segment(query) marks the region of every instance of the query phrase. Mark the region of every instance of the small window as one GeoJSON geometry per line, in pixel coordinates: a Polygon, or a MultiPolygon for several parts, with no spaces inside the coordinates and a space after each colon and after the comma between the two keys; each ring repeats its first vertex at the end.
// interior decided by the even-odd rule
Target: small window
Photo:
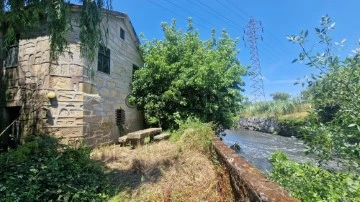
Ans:
{"type": "Polygon", "coordinates": [[[133,64],[132,71],[132,80],[134,80],[135,72],[135,71],[139,70],[139,67],[133,64]]]}
{"type": "Polygon", "coordinates": [[[110,49],[102,45],[99,45],[98,60],[98,71],[100,71],[105,73],[110,74],[110,49]]]}
{"type": "Polygon", "coordinates": [[[120,29],[120,38],[124,40],[125,40],[125,30],[121,28],[120,29]]]}
{"type": "Polygon", "coordinates": [[[125,124],[125,111],[122,109],[116,109],[115,113],[116,117],[115,116],[116,120],[116,125],[118,126],[124,124],[125,124]]]}

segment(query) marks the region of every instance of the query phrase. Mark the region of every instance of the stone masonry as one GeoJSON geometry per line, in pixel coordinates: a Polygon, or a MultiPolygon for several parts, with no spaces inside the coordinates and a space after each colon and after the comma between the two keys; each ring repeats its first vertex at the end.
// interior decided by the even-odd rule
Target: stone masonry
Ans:
{"type": "MultiPolygon", "coordinates": [[[[51,61],[49,39],[47,35],[46,25],[27,39],[21,38],[19,42],[19,62],[17,67],[2,68],[3,73],[1,87],[4,93],[0,95],[5,97],[5,103],[2,107],[21,106],[20,117],[23,128],[22,139],[26,138],[26,134],[37,133],[45,133],[61,138],[64,143],[84,143],[91,146],[98,146],[116,141],[122,131],[116,124],[115,109],[124,109],[126,116],[125,122],[121,127],[127,132],[143,129],[143,118],[141,113],[135,108],[128,107],[125,102],[126,98],[131,92],[133,65],[142,67],[142,60],[138,49],[139,41],[127,15],[119,12],[111,12],[102,23],[108,33],[105,44],[110,50],[110,75],[97,70],[97,59],[92,63],[80,56],[79,28],[76,24],[80,7],[72,5],[72,17],[73,31],[68,35],[69,50],[60,56],[57,61],[51,61]],[[120,39],[120,27],[125,31],[125,39],[120,39]],[[46,96],[50,92],[54,92],[56,96],[53,100],[46,96]]],[[[2,126],[6,121],[6,115],[3,111],[2,126]]]]}

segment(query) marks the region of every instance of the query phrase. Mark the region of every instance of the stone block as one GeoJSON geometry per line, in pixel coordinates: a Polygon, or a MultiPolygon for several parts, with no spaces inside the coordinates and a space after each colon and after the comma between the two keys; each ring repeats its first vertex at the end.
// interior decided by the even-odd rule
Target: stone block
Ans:
{"type": "Polygon", "coordinates": [[[61,77],[56,77],[52,76],[51,78],[50,76],[50,87],[54,89],[61,89],[72,90],[73,88],[73,84],[71,78],[61,77]]]}
{"type": "Polygon", "coordinates": [[[70,67],[70,74],[73,76],[82,76],[83,74],[83,66],[76,64],[71,64],[70,67]]]}

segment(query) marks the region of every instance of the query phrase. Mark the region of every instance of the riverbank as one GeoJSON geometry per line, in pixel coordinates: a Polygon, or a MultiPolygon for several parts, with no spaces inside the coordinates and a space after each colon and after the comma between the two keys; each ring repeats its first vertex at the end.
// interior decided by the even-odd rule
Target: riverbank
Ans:
{"type": "Polygon", "coordinates": [[[280,118],[282,119],[271,117],[256,117],[240,118],[239,121],[239,127],[243,129],[278,135],[286,137],[297,137],[301,139],[302,135],[300,131],[300,127],[305,124],[304,117],[295,117],[287,116],[284,118],[280,118]]]}
{"type": "Polygon", "coordinates": [[[113,201],[233,201],[232,190],[227,175],[222,167],[214,164],[208,156],[196,149],[171,141],[166,141],[155,143],[142,146],[133,150],[128,147],[110,146],[97,149],[93,151],[92,156],[95,159],[100,160],[105,163],[106,171],[110,177],[112,185],[119,188],[118,194],[110,200],[113,201]]]}
{"type": "Polygon", "coordinates": [[[120,147],[117,145],[104,147],[93,150],[91,157],[104,163],[106,172],[111,180],[112,186],[117,187],[117,193],[110,201],[234,201],[233,191],[230,184],[229,177],[222,165],[218,163],[211,148],[211,138],[215,136],[209,124],[198,124],[193,126],[180,130],[172,136],[171,140],[152,143],[143,145],[133,149],[129,147],[120,147]]]}

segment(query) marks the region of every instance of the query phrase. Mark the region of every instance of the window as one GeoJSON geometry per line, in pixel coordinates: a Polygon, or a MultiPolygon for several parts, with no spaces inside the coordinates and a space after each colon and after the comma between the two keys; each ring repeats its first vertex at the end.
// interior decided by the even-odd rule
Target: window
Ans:
{"type": "Polygon", "coordinates": [[[100,71],[107,74],[110,74],[110,49],[102,45],[99,45],[98,60],[98,71],[100,71]]]}
{"type": "Polygon", "coordinates": [[[132,80],[134,80],[135,72],[135,71],[139,70],[139,67],[133,64],[132,71],[132,80]]]}
{"type": "Polygon", "coordinates": [[[115,112],[116,125],[118,126],[124,124],[125,124],[125,113],[124,109],[123,109],[119,108],[121,109],[116,109],[115,112]]]}
{"type": "Polygon", "coordinates": [[[124,40],[125,40],[125,30],[121,28],[120,29],[120,38],[124,40]]]}

